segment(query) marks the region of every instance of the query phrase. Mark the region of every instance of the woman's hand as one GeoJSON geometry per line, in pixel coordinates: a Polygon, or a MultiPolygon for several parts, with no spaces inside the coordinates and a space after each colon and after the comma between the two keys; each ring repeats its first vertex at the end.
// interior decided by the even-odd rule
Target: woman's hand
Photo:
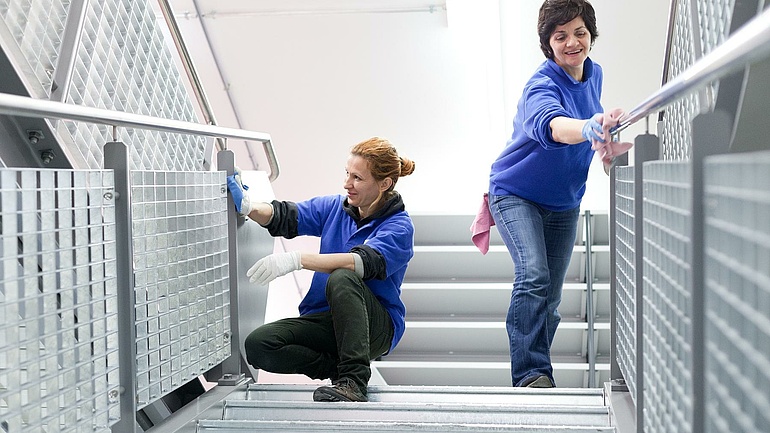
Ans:
{"type": "Polygon", "coordinates": [[[266,285],[274,279],[294,271],[302,269],[301,258],[301,254],[297,251],[271,254],[259,260],[247,271],[247,275],[250,279],[250,283],[257,283],[261,285],[266,285]]]}
{"type": "Polygon", "coordinates": [[[236,167],[234,174],[227,177],[227,185],[236,209],[239,215],[248,216],[251,211],[251,204],[249,196],[247,192],[248,187],[242,183],[240,169],[236,167]]]}
{"type": "Polygon", "coordinates": [[[597,113],[586,121],[582,129],[581,134],[586,141],[592,142],[597,141],[604,144],[606,135],[603,126],[604,115],[601,113],[597,113]]]}

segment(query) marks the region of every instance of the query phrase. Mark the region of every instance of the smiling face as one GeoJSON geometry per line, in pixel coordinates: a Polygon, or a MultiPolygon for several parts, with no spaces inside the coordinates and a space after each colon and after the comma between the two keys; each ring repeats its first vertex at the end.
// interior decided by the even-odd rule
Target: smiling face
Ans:
{"type": "Polygon", "coordinates": [[[549,39],[554,61],[569,74],[578,81],[582,81],[584,62],[588,56],[591,47],[592,39],[591,35],[586,26],[583,19],[579,16],[563,25],[557,26],[549,39]]]}
{"type": "Polygon", "coordinates": [[[346,178],[344,187],[347,192],[347,198],[350,205],[358,208],[362,219],[372,214],[379,206],[379,200],[383,192],[387,190],[392,180],[388,178],[379,181],[375,179],[370,170],[367,161],[363,157],[355,155],[351,155],[348,159],[346,166],[346,178]]]}

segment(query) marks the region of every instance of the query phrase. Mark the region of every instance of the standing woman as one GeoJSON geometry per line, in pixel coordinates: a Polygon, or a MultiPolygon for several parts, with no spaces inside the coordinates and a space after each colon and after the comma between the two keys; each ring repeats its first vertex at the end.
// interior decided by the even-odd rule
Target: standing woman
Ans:
{"type": "Polygon", "coordinates": [[[367,401],[367,386],[371,375],[370,360],[386,353],[396,347],[405,330],[405,306],[400,298],[402,282],[409,262],[413,255],[413,224],[400,195],[394,188],[399,177],[411,174],[414,169],[413,161],[399,156],[389,141],[375,137],[353,146],[347,161],[344,187],[348,194],[316,197],[303,202],[277,201],[251,204],[236,175],[227,179],[239,212],[262,225],[274,236],[290,238],[300,235],[320,236],[320,253],[290,252],[272,254],[260,260],[247,271],[250,281],[265,285],[277,277],[302,268],[315,271],[310,287],[299,306],[300,317],[283,319],[259,327],[246,338],[245,347],[247,360],[253,367],[276,373],[291,374],[299,373],[314,379],[331,379],[333,385],[319,387],[313,394],[314,401],[367,401]]]}
{"type": "MultiPolygon", "coordinates": [[[[491,168],[489,192],[489,208],[493,219],[513,259],[515,276],[506,325],[509,337],[512,386],[555,387],[550,349],[560,318],[557,309],[561,300],[563,282],[571,257],[575,240],[581,200],[584,194],[589,167],[594,154],[592,140],[595,146],[605,142],[605,133],[608,129],[600,102],[603,75],[601,67],[587,57],[598,35],[594,8],[587,0],[546,0],[540,8],[537,26],[541,49],[547,59],[541,64],[525,86],[513,122],[513,134],[491,168]]],[[[612,157],[602,158],[606,169],[612,157]]]]}

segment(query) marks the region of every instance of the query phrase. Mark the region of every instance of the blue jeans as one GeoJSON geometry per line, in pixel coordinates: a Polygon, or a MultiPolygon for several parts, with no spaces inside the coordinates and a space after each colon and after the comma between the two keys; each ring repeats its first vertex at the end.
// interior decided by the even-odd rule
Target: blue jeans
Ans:
{"type": "Polygon", "coordinates": [[[535,203],[516,196],[494,196],[490,194],[489,201],[491,213],[499,232],[513,259],[515,274],[511,299],[506,321],[510,351],[512,384],[517,387],[529,379],[546,374],[554,384],[550,353],[550,348],[561,317],[557,309],[561,301],[563,282],[571,259],[576,236],[579,207],[561,212],[547,210],[535,203]]]}

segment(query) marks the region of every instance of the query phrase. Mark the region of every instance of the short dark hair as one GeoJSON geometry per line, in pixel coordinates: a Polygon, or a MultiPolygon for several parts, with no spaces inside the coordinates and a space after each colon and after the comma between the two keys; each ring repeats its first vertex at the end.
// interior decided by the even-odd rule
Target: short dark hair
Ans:
{"type": "Polygon", "coordinates": [[[598,33],[594,8],[587,0],[545,0],[540,8],[537,26],[541,50],[547,58],[553,60],[554,54],[550,46],[550,38],[557,26],[563,25],[578,17],[582,18],[591,36],[591,47],[598,36],[598,33]]]}

